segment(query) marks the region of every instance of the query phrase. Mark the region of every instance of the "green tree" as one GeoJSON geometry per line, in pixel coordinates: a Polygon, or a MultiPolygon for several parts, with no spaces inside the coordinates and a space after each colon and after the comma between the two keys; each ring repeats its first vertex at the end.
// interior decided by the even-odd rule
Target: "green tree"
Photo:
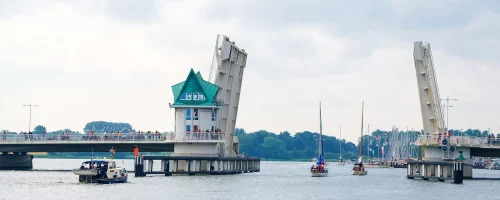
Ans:
{"type": "Polygon", "coordinates": [[[285,132],[281,132],[278,136],[277,134],[277,139],[281,140],[284,143],[286,150],[290,151],[290,150],[294,149],[293,141],[293,137],[291,135],[288,131],[283,131],[285,132]]]}
{"type": "Polygon", "coordinates": [[[6,134],[18,134],[16,132],[12,132],[8,130],[1,130],[0,132],[2,135],[5,131],[6,134]]]}
{"type": "Polygon", "coordinates": [[[287,155],[284,143],[275,137],[269,136],[264,139],[264,141],[261,146],[262,150],[265,152],[264,155],[265,156],[269,158],[277,159],[281,159],[286,158],[285,155],[287,155]]]}
{"type": "Polygon", "coordinates": [[[105,121],[94,121],[87,123],[84,128],[84,131],[87,132],[93,131],[97,133],[111,132],[115,132],[120,131],[126,133],[127,133],[133,130],[132,126],[130,124],[126,123],[107,122],[105,121]]]}
{"type": "Polygon", "coordinates": [[[45,127],[41,125],[38,125],[34,128],[33,133],[34,134],[41,134],[44,133],[42,132],[47,133],[47,131],[45,127]]]}
{"type": "Polygon", "coordinates": [[[235,128],[235,130],[234,134],[237,136],[246,134],[245,130],[241,128],[235,128]]]}
{"type": "Polygon", "coordinates": [[[54,132],[49,132],[48,135],[59,135],[65,132],[69,134],[80,134],[82,133],[75,131],[70,130],[72,129],[61,129],[63,130],[52,131],[54,132]]]}

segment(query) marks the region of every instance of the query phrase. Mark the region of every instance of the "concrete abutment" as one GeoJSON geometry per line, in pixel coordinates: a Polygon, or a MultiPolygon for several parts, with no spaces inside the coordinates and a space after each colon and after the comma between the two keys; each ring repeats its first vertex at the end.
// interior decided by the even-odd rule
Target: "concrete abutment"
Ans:
{"type": "Polygon", "coordinates": [[[33,161],[33,155],[23,154],[6,154],[4,153],[0,155],[0,170],[32,170],[33,168],[33,164],[32,159],[33,161]]]}

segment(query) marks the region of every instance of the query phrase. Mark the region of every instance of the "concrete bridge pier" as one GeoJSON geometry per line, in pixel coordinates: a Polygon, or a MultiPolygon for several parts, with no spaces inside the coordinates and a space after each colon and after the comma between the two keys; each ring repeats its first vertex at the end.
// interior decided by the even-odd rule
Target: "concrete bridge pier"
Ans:
{"type": "Polygon", "coordinates": [[[19,154],[8,154],[4,151],[0,156],[0,170],[32,170],[33,168],[33,162],[32,164],[33,155],[29,155],[25,153],[19,154]]]}
{"type": "MultiPolygon", "coordinates": [[[[446,157],[450,158],[447,162],[451,162],[455,160],[459,157],[460,153],[459,154],[460,151],[463,155],[465,159],[463,162],[463,178],[466,179],[472,179],[473,177],[473,167],[472,169],[473,160],[471,154],[471,148],[465,147],[456,147],[456,151],[454,152],[443,152],[442,149],[444,147],[429,147],[429,146],[424,149],[425,157],[421,160],[426,161],[430,161],[431,163],[437,161],[445,161],[444,158],[446,157]]],[[[452,170],[452,165],[450,165],[448,170],[451,174],[452,170]]],[[[426,165],[426,167],[430,167],[430,165],[426,165]]],[[[431,170],[432,169],[427,169],[427,171],[431,170]]]]}

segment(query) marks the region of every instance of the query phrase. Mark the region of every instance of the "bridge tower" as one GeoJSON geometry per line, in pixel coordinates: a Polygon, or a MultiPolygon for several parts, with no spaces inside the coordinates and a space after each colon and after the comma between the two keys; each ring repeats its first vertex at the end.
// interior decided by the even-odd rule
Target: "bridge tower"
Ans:
{"type": "Polygon", "coordinates": [[[173,155],[185,156],[186,155],[202,155],[206,156],[231,155],[238,154],[239,144],[238,139],[234,135],[244,69],[246,65],[247,54],[243,49],[239,49],[229,38],[223,35],[218,35],[209,78],[206,82],[198,71],[198,74],[192,69],[184,81],[172,86],[172,90],[174,98],[174,103],[169,106],[175,109],[175,140],[179,142],[174,146],[174,151],[173,155]],[[205,136],[210,132],[210,137],[205,136]]]}
{"type": "Polygon", "coordinates": [[[443,135],[448,132],[446,128],[442,107],[438,84],[432,56],[431,47],[429,43],[425,43],[421,41],[414,42],[414,58],[416,73],[419,94],[421,111],[424,133],[415,144],[422,147],[422,160],[427,161],[450,161],[456,159],[459,155],[455,152],[461,151],[466,158],[464,168],[464,177],[468,178],[472,176],[472,162],[470,155],[470,138],[454,136],[448,139],[443,144],[444,137],[439,138],[439,134],[443,135]],[[468,142],[466,145],[463,141],[468,142]],[[450,151],[451,148],[453,152],[450,151]]]}
{"type": "Polygon", "coordinates": [[[218,126],[225,135],[223,149],[223,154],[229,155],[238,153],[238,145],[233,145],[234,134],[240,98],[243,75],[246,64],[247,54],[244,49],[240,49],[227,37],[223,35],[218,35],[214,52],[209,81],[219,87],[216,99],[216,104],[223,108],[216,115],[216,121],[218,126]]]}
{"type": "Polygon", "coordinates": [[[431,50],[430,44],[425,44],[420,41],[414,43],[414,57],[416,72],[420,102],[424,132],[435,135],[446,132],[444,118],[440,101],[440,96],[438,86],[431,50]]]}

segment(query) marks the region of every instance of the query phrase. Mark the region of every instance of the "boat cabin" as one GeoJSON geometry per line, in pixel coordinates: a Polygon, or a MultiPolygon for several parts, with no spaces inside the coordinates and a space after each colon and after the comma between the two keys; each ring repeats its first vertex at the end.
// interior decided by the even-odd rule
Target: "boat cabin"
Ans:
{"type": "Polygon", "coordinates": [[[107,172],[109,167],[109,169],[115,169],[116,167],[115,161],[92,160],[94,161],[87,161],[83,162],[80,168],[82,170],[93,169],[105,172],[107,172]]]}
{"type": "Polygon", "coordinates": [[[363,164],[361,163],[357,163],[355,164],[354,165],[354,166],[352,170],[355,171],[365,171],[364,168],[363,164]]]}
{"type": "Polygon", "coordinates": [[[115,161],[111,160],[93,160],[89,161],[84,161],[80,167],[73,170],[74,175],[79,175],[79,181],[82,182],[90,183],[94,182],[99,183],[122,183],[127,181],[128,173],[125,168],[121,167],[116,167],[115,161]]]}

